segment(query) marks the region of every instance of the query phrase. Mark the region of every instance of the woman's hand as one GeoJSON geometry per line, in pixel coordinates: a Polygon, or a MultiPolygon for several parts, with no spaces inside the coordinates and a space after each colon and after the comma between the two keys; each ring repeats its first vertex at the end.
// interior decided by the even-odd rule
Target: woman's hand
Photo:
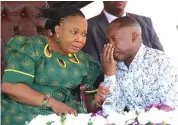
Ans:
{"type": "Polygon", "coordinates": [[[101,59],[102,63],[101,61],[103,67],[104,73],[106,76],[110,76],[115,75],[116,69],[116,61],[114,59],[113,55],[114,49],[112,45],[111,44],[108,44],[104,45],[104,47],[102,55],[102,61],[101,59]]]}
{"type": "Polygon", "coordinates": [[[63,114],[61,113],[70,114],[75,114],[73,115],[77,116],[77,112],[73,109],[64,103],[61,102],[56,100],[53,98],[49,98],[49,106],[56,114],[61,115],[63,114]]]}
{"type": "Polygon", "coordinates": [[[95,96],[95,101],[98,105],[102,105],[102,103],[103,103],[105,99],[104,96],[110,93],[109,89],[103,86],[105,85],[101,83],[97,91],[97,94],[95,96]]]}

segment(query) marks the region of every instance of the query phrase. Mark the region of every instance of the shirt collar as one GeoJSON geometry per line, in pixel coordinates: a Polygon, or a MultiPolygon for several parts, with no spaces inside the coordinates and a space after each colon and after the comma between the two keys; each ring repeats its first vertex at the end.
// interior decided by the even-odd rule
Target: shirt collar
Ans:
{"type": "MultiPolygon", "coordinates": [[[[110,23],[114,20],[118,18],[118,17],[115,16],[110,14],[104,10],[103,11],[104,13],[109,23],[110,23]]],[[[120,17],[126,16],[126,12],[124,11],[123,15],[120,17]]]]}
{"type": "Polygon", "coordinates": [[[117,64],[117,70],[119,67],[119,69],[127,71],[128,70],[134,68],[135,66],[139,66],[144,59],[145,51],[145,47],[142,43],[136,55],[131,63],[129,67],[129,69],[127,67],[123,61],[119,61],[117,64]]]}

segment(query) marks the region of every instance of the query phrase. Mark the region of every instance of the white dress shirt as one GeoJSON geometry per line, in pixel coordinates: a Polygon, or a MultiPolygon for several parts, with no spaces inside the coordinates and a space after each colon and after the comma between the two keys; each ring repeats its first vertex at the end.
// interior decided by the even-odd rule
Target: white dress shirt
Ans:
{"type": "MultiPolygon", "coordinates": [[[[110,23],[114,20],[118,18],[118,17],[115,16],[110,14],[104,10],[103,11],[104,13],[109,23],[110,23]]],[[[124,11],[123,15],[120,17],[126,16],[126,12],[124,11]]]]}
{"type": "Polygon", "coordinates": [[[131,63],[128,69],[124,62],[118,62],[116,70],[117,71],[116,75],[109,77],[105,76],[105,81],[109,81],[107,83],[112,94],[113,105],[114,109],[119,112],[123,110],[126,105],[129,109],[139,109],[143,108],[152,104],[166,104],[172,107],[174,107],[178,108],[178,69],[171,64],[170,58],[167,57],[164,52],[155,49],[149,48],[145,46],[142,44],[134,59],[131,63]]]}

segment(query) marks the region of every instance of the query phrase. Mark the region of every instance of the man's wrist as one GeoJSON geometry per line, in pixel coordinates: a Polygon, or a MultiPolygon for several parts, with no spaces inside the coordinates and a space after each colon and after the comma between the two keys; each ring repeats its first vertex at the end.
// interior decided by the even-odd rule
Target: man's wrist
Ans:
{"type": "Polygon", "coordinates": [[[109,83],[109,85],[114,84],[116,81],[116,75],[115,74],[111,76],[107,76],[105,73],[104,77],[104,81],[110,81],[112,83],[109,83]]]}
{"type": "Polygon", "coordinates": [[[115,73],[106,73],[104,74],[108,77],[115,75],[115,73]]]}

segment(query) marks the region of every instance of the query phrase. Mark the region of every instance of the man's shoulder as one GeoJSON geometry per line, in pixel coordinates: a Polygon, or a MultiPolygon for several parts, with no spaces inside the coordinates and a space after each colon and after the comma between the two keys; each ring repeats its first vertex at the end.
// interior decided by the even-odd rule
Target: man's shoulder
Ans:
{"type": "Polygon", "coordinates": [[[97,24],[99,20],[101,20],[105,19],[105,18],[102,12],[101,13],[95,16],[88,19],[87,21],[89,25],[91,24],[94,25],[92,24],[97,24]]]}
{"type": "Polygon", "coordinates": [[[98,20],[98,19],[101,14],[99,14],[95,16],[88,19],[87,21],[90,22],[97,20],[98,20]]]}
{"type": "Polygon", "coordinates": [[[163,62],[167,61],[165,62],[170,61],[170,57],[169,56],[168,57],[166,53],[157,49],[152,48],[145,46],[145,58],[149,59],[150,57],[150,61],[151,60],[155,62],[158,62],[159,63],[163,61],[163,62]]]}
{"type": "Polygon", "coordinates": [[[139,19],[150,20],[150,17],[145,16],[132,13],[127,13],[127,15],[133,18],[139,19]]]}

